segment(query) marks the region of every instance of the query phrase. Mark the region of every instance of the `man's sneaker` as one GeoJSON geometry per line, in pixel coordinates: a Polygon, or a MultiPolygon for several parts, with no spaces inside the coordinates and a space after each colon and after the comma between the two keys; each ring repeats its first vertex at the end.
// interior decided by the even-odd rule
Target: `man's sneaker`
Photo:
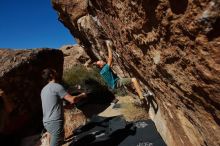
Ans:
{"type": "Polygon", "coordinates": [[[47,131],[45,128],[43,128],[40,135],[41,139],[44,135],[45,137],[45,135],[47,131]]]}
{"type": "Polygon", "coordinates": [[[143,93],[143,97],[146,98],[152,96],[154,97],[155,96],[153,92],[152,94],[152,92],[148,90],[146,94],[146,92],[143,93]]]}
{"type": "Polygon", "coordinates": [[[115,106],[119,100],[116,98],[111,102],[111,103],[112,108],[115,108],[115,106]]]}
{"type": "Polygon", "coordinates": [[[111,40],[107,40],[105,41],[107,46],[111,47],[112,45],[112,41],[111,40]]]}
{"type": "Polygon", "coordinates": [[[115,104],[119,101],[117,98],[116,98],[110,103],[115,104]]]}

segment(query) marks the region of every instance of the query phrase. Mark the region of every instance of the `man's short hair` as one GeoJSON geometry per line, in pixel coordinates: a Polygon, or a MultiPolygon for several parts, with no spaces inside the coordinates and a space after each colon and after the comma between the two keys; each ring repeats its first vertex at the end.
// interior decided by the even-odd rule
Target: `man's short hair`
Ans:
{"type": "Polygon", "coordinates": [[[43,70],[41,76],[44,80],[44,81],[48,81],[47,82],[52,80],[55,79],[56,79],[57,74],[55,70],[51,68],[47,68],[43,70]]]}

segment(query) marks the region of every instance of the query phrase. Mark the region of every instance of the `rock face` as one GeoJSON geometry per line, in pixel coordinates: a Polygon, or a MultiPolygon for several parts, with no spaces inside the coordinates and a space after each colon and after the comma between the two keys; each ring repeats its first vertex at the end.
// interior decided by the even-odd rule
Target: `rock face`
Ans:
{"type": "Polygon", "coordinates": [[[107,50],[104,44],[104,40],[108,39],[113,41],[114,46],[113,51],[114,60],[118,67],[120,75],[131,75],[137,77],[142,83],[150,88],[156,95],[155,100],[150,98],[150,101],[154,101],[149,110],[150,117],[154,120],[161,135],[168,145],[207,145],[212,146],[220,144],[220,62],[220,4],[219,0],[180,0],[176,1],[172,0],[124,0],[120,1],[112,0],[79,0],[75,1],[65,0],[53,0],[53,6],[59,13],[59,18],[63,23],[71,32],[80,45],[84,46],[86,51],[92,60],[106,57],[107,50]]]}
{"type": "Polygon", "coordinates": [[[81,46],[77,45],[73,46],[69,45],[68,46],[64,46],[59,49],[63,52],[64,56],[64,70],[70,69],[72,66],[79,65],[86,65],[90,60],[89,56],[87,55],[85,51],[81,46]]]}
{"type": "Polygon", "coordinates": [[[50,67],[56,69],[58,73],[59,78],[61,79],[63,70],[63,54],[61,51],[53,49],[45,49],[23,50],[18,50],[0,49],[0,90],[2,90],[2,94],[0,98],[0,135],[12,135],[12,134],[16,137],[24,136],[41,128],[42,124],[42,109],[40,96],[40,92],[44,84],[41,78],[41,71],[45,68],[50,67]]]}

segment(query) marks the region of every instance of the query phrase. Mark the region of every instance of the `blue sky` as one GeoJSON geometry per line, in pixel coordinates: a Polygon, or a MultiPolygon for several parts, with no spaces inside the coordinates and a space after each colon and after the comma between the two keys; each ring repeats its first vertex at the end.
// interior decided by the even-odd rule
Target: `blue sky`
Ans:
{"type": "Polygon", "coordinates": [[[54,11],[51,4],[51,0],[0,0],[0,48],[12,48],[16,49],[39,48],[45,47],[52,48],[59,48],[64,45],[71,44],[75,44],[75,41],[68,29],[64,27],[62,23],[58,21],[58,16],[55,10],[54,11]]]}

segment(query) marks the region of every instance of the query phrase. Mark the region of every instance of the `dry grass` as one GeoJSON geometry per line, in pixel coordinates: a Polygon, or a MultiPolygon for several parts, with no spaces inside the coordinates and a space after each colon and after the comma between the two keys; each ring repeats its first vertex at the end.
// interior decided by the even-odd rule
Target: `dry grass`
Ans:
{"type": "Polygon", "coordinates": [[[121,112],[124,116],[127,121],[131,121],[142,120],[146,119],[145,120],[149,118],[148,113],[143,107],[135,105],[134,102],[133,98],[130,96],[123,96],[118,98],[119,100],[118,104],[120,104],[121,108],[121,112]]]}
{"type": "Polygon", "coordinates": [[[125,117],[126,121],[132,121],[148,119],[148,112],[143,108],[134,104],[134,99],[130,96],[118,96],[117,99],[119,100],[118,102],[115,106],[115,108],[112,108],[111,106],[106,109],[106,110],[99,114],[100,116],[109,117],[113,116],[122,115],[125,117]]]}

